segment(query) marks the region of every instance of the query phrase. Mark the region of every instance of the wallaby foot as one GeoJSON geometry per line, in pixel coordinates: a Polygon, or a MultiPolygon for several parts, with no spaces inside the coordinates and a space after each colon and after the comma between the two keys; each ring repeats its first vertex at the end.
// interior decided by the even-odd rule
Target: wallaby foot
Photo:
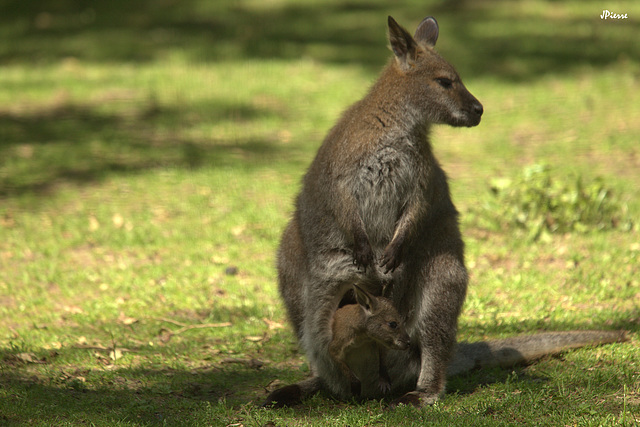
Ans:
{"type": "Polygon", "coordinates": [[[316,393],[322,389],[322,383],[319,377],[314,376],[300,382],[282,387],[270,393],[265,401],[261,406],[263,407],[276,408],[281,408],[287,406],[292,406],[297,404],[316,393]]]}
{"type": "Polygon", "coordinates": [[[276,408],[280,408],[288,406],[292,406],[301,402],[302,400],[302,392],[301,387],[297,384],[291,384],[277,389],[270,393],[265,401],[261,406],[263,407],[276,408]]]}
{"type": "Polygon", "coordinates": [[[380,392],[384,395],[384,394],[388,394],[391,390],[391,385],[389,380],[385,378],[380,377],[378,384],[380,392]]]}
{"type": "Polygon", "coordinates": [[[389,406],[390,408],[394,408],[400,405],[410,405],[418,408],[432,405],[438,400],[439,396],[430,394],[423,392],[417,391],[413,391],[407,393],[401,397],[393,401],[389,406]]]}

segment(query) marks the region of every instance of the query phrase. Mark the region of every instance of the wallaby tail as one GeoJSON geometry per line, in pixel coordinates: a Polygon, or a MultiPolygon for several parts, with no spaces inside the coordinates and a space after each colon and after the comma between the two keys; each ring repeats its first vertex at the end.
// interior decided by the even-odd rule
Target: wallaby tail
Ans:
{"type": "Polygon", "coordinates": [[[321,390],[324,386],[320,378],[316,376],[313,376],[297,383],[282,387],[271,392],[263,404],[262,407],[280,408],[286,406],[292,406],[311,396],[321,390]]]}
{"type": "Polygon", "coordinates": [[[463,342],[458,344],[454,357],[448,369],[447,375],[452,376],[478,368],[499,366],[504,367],[509,367],[521,364],[526,364],[544,356],[557,353],[574,348],[626,341],[627,337],[624,331],[567,331],[563,332],[549,332],[531,335],[519,336],[500,340],[472,343],[463,342]]]}

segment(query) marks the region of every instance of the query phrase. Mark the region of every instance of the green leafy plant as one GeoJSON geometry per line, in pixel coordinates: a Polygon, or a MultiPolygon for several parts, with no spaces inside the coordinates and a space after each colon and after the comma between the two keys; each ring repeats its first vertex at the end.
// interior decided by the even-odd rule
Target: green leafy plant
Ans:
{"type": "Polygon", "coordinates": [[[632,223],[627,214],[627,207],[610,188],[606,186],[603,179],[599,177],[585,183],[582,176],[563,176],[544,164],[535,164],[525,168],[520,175],[514,178],[496,178],[491,180],[490,187],[492,199],[481,208],[480,216],[491,226],[500,229],[509,228],[525,230],[531,239],[536,240],[546,233],[585,232],[591,230],[605,230],[619,227],[629,229],[632,223]]]}

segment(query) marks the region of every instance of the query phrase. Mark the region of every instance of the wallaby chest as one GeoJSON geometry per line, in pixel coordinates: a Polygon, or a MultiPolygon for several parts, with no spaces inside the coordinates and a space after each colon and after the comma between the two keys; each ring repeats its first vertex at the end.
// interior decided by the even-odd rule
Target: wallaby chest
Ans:
{"type": "Polygon", "coordinates": [[[416,175],[420,170],[419,158],[405,137],[383,146],[361,159],[354,175],[354,190],[360,214],[372,244],[386,244],[392,237],[396,222],[400,216],[403,207],[416,191],[415,184],[416,175]]]}
{"type": "MultiPolygon", "coordinates": [[[[369,141],[366,147],[356,156],[346,159],[349,163],[341,165],[345,173],[340,176],[346,188],[351,188],[356,201],[358,213],[363,222],[368,236],[373,247],[382,248],[389,242],[393,235],[397,221],[408,201],[415,197],[420,190],[419,180],[424,180],[425,158],[419,147],[420,141],[398,132],[391,132],[375,136],[377,141],[373,142],[369,141]]],[[[351,141],[352,144],[363,144],[359,141],[351,141]]]]}

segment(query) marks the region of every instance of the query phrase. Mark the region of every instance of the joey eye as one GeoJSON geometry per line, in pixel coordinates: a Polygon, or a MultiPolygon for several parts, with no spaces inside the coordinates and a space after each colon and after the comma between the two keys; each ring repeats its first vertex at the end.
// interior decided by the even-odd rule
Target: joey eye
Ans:
{"type": "Polygon", "coordinates": [[[388,323],[388,326],[392,329],[396,329],[398,326],[397,322],[393,321],[392,321],[388,323]]]}
{"type": "Polygon", "coordinates": [[[452,87],[452,80],[451,80],[447,78],[436,78],[435,81],[442,87],[446,89],[448,89],[452,87]]]}

